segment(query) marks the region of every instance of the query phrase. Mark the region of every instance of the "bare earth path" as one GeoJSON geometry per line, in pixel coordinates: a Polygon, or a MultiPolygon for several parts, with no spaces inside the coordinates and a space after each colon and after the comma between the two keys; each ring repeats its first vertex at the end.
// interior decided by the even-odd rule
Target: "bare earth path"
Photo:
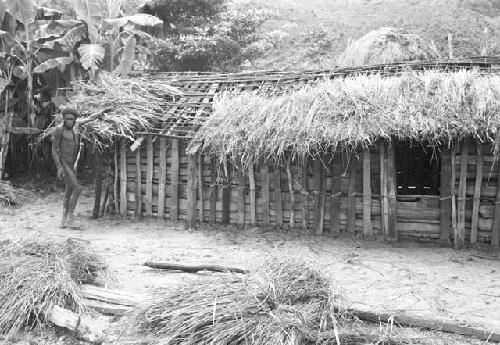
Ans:
{"type": "MultiPolygon", "coordinates": [[[[237,230],[233,227],[214,229],[187,230],[184,225],[152,220],[126,221],[108,217],[98,221],[88,219],[93,202],[86,194],[77,208],[86,230],[71,230],[59,229],[60,195],[54,194],[43,198],[33,198],[22,209],[14,210],[0,209],[0,240],[8,238],[59,236],[64,237],[76,237],[89,240],[103,253],[117,273],[120,287],[128,291],[147,292],[157,288],[171,288],[193,279],[201,279],[213,273],[188,274],[159,272],[141,265],[147,260],[190,264],[202,263],[227,265],[251,270],[270,254],[297,255],[315,264],[318,268],[327,273],[339,284],[352,305],[384,312],[402,311],[410,315],[458,321],[500,332],[500,261],[481,259],[473,256],[474,251],[460,251],[419,244],[392,244],[348,239],[334,239],[326,237],[300,238],[291,234],[253,230],[237,230]]],[[[495,253],[480,253],[491,256],[495,253]]]]}

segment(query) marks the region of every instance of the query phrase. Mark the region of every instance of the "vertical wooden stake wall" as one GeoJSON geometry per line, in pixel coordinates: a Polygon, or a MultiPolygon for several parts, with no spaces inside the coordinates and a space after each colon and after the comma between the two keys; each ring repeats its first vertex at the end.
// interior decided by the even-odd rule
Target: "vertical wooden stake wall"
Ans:
{"type": "Polygon", "coordinates": [[[473,200],[473,204],[471,226],[471,243],[476,243],[478,234],[477,235],[478,228],[479,214],[480,204],[481,188],[483,177],[483,148],[482,144],[478,142],[476,146],[476,160],[477,158],[476,167],[476,176],[474,193],[473,200]]]}
{"type": "Polygon", "coordinates": [[[269,210],[270,204],[270,199],[269,192],[270,182],[269,169],[267,165],[267,163],[264,163],[261,168],[261,172],[262,194],[263,217],[263,222],[265,226],[269,226],[270,224],[270,214],[269,210]]]}
{"type": "Polygon", "coordinates": [[[136,162],[136,174],[135,197],[135,216],[138,217],[141,215],[142,209],[142,181],[141,152],[141,146],[139,146],[136,150],[136,156],[135,154],[136,162]]]}
{"type": "MultiPolygon", "coordinates": [[[[456,196],[455,192],[456,186],[456,166],[455,162],[456,158],[456,149],[455,144],[452,144],[451,153],[451,179],[447,182],[450,184],[451,196],[451,230],[454,237],[457,233],[457,226],[456,205],[456,196]]],[[[456,239],[454,238],[454,245],[456,245],[456,239]]]]}
{"type": "Polygon", "coordinates": [[[159,162],[159,171],[160,175],[159,175],[158,198],[158,218],[163,219],[165,214],[166,182],[167,169],[166,165],[167,145],[167,140],[164,136],[159,139],[160,146],[159,155],[160,153],[159,162]]]}
{"type": "Polygon", "coordinates": [[[292,177],[293,179],[291,168],[292,158],[290,154],[287,159],[287,163],[286,167],[288,184],[290,196],[290,223],[290,228],[294,228],[295,226],[295,193],[293,187],[293,182],[292,177]]]}
{"type": "Polygon", "coordinates": [[[204,199],[204,184],[203,177],[204,161],[203,157],[201,153],[199,153],[197,157],[197,172],[198,178],[197,176],[198,194],[198,201],[199,217],[200,223],[203,223],[205,218],[205,214],[204,207],[205,204],[204,199]]]}
{"type": "Polygon", "coordinates": [[[148,135],[147,142],[147,158],[146,191],[146,215],[150,217],[152,216],[152,201],[153,197],[152,193],[153,189],[153,146],[152,137],[148,135]]]}
{"type": "Polygon", "coordinates": [[[451,230],[451,222],[452,214],[451,216],[452,204],[451,195],[452,193],[450,181],[452,180],[452,165],[451,150],[448,148],[441,148],[441,163],[440,186],[440,217],[441,239],[444,243],[449,243],[449,239],[451,230]]]}
{"type": "Polygon", "coordinates": [[[495,203],[495,214],[492,228],[491,239],[491,245],[496,248],[499,246],[500,242],[500,160],[498,160],[497,163],[497,187],[495,203]]]}
{"type": "Polygon", "coordinates": [[[114,209],[115,213],[120,212],[119,205],[120,204],[119,199],[119,168],[118,153],[119,147],[118,143],[115,143],[114,148],[114,184],[113,188],[114,198],[114,209]]]}
{"type": "Polygon", "coordinates": [[[355,233],[355,229],[356,199],[356,176],[357,160],[355,156],[351,154],[349,165],[349,177],[348,194],[348,198],[347,202],[348,206],[347,213],[347,233],[355,233]]]}
{"type": "Polygon", "coordinates": [[[250,191],[249,189],[250,203],[250,221],[253,226],[256,225],[256,191],[254,169],[253,164],[249,169],[248,173],[249,175],[249,183],[250,191]]]}
{"type": "Polygon", "coordinates": [[[323,233],[323,228],[322,224],[323,224],[321,217],[321,201],[322,179],[322,163],[318,156],[314,161],[314,167],[313,171],[314,177],[314,184],[313,188],[314,198],[314,226],[315,234],[319,235],[323,233]]]}
{"type": "Polygon", "coordinates": [[[388,203],[388,235],[393,238],[397,240],[399,236],[397,228],[397,213],[396,209],[397,201],[396,194],[397,196],[397,188],[395,158],[395,148],[394,143],[389,143],[387,153],[388,162],[387,167],[387,181],[388,203]]]}
{"type": "Polygon", "coordinates": [[[458,196],[458,201],[457,230],[455,238],[455,248],[462,248],[465,243],[465,219],[466,197],[466,182],[468,161],[469,143],[468,137],[463,140],[461,158],[460,175],[458,196]]]}
{"type": "Polygon", "coordinates": [[[211,160],[210,173],[210,214],[209,221],[212,225],[216,223],[217,216],[217,212],[216,208],[218,189],[216,183],[217,173],[215,160],[211,160]]]}
{"type": "Polygon", "coordinates": [[[171,145],[171,166],[170,173],[171,189],[170,212],[170,219],[173,221],[178,221],[179,193],[179,170],[180,166],[179,161],[179,139],[173,138],[171,145]]]}
{"type": "Polygon", "coordinates": [[[228,166],[227,172],[228,176],[227,177],[226,184],[223,188],[222,193],[222,224],[226,225],[230,223],[230,214],[231,192],[231,179],[232,177],[230,172],[230,168],[228,166]]]}
{"type": "Polygon", "coordinates": [[[187,222],[189,227],[194,227],[196,220],[196,214],[197,202],[196,197],[197,193],[197,168],[196,170],[197,157],[194,155],[188,155],[188,165],[187,188],[187,222]]]}
{"type": "Polygon", "coordinates": [[[274,177],[274,194],[276,221],[276,225],[280,227],[284,226],[283,225],[283,209],[282,202],[281,179],[281,174],[280,167],[277,163],[275,170],[274,177]]]}
{"type": "Polygon", "coordinates": [[[370,151],[367,147],[363,151],[363,232],[364,236],[373,236],[373,230],[371,220],[371,187],[370,156],[370,151]]]}
{"type": "Polygon", "coordinates": [[[237,174],[238,178],[238,222],[241,226],[245,224],[245,176],[242,170],[238,170],[237,174]]]}
{"type": "Polygon", "coordinates": [[[334,153],[333,161],[332,172],[331,200],[330,223],[330,233],[335,236],[340,234],[340,201],[341,185],[342,163],[342,158],[340,152],[334,153]]]}
{"type": "MultiPolygon", "coordinates": [[[[307,231],[309,227],[309,219],[310,215],[309,208],[310,208],[308,190],[309,192],[309,160],[307,156],[304,161],[301,174],[302,178],[302,185],[303,189],[302,194],[302,226],[305,231],[307,231]]],[[[291,177],[291,172],[290,175],[291,177]]],[[[292,185],[293,187],[293,182],[292,185]]]]}
{"type": "Polygon", "coordinates": [[[127,216],[127,207],[128,203],[127,194],[127,169],[126,148],[125,143],[121,140],[120,147],[120,155],[119,159],[120,161],[120,213],[123,217],[127,216]]]}

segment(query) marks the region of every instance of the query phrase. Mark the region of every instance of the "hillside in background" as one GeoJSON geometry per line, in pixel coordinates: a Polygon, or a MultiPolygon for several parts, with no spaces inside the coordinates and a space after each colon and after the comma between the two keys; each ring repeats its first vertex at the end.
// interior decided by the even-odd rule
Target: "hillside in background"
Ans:
{"type": "Polygon", "coordinates": [[[362,36],[371,30],[386,26],[401,28],[420,35],[424,38],[433,41],[443,57],[448,57],[448,33],[452,33],[454,57],[479,55],[482,47],[485,27],[489,29],[489,54],[500,54],[500,0],[314,0],[251,0],[254,4],[274,10],[276,15],[264,25],[263,31],[282,30],[287,36],[261,57],[247,64],[245,68],[288,69],[331,68],[335,66],[337,57],[345,48],[349,42],[362,36]]]}

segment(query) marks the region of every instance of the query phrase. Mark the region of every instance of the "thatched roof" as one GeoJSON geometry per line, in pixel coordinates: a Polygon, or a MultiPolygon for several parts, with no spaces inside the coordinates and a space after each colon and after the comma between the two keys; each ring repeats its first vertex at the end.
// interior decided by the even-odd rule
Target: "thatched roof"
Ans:
{"type": "Polygon", "coordinates": [[[433,43],[427,42],[417,35],[409,33],[408,31],[389,27],[383,27],[372,31],[357,40],[350,43],[338,60],[339,66],[357,66],[379,64],[409,61],[422,61],[439,58],[439,54],[433,43]]]}
{"type": "Polygon", "coordinates": [[[212,115],[196,135],[194,142],[202,142],[206,153],[222,160],[228,157],[238,165],[248,165],[265,158],[282,159],[288,153],[301,157],[321,152],[330,152],[338,147],[345,149],[371,146],[381,138],[391,140],[395,138],[435,144],[447,144],[452,141],[467,136],[472,136],[478,140],[494,142],[500,125],[500,74],[485,75],[476,71],[463,71],[447,73],[436,71],[408,72],[399,76],[385,77],[378,75],[363,75],[327,80],[278,96],[263,95],[256,92],[224,93],[216,97],[212,115]]]}

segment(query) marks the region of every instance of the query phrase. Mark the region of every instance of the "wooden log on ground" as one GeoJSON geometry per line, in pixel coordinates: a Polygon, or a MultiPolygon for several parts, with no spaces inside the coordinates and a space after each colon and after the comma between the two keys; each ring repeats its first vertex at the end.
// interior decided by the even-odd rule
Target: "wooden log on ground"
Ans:
{"type": "Polygon", "coordinates": [[[458,194],[457,217],[457,227],[456,232],[454,235],[454,246],[456,250],[463,247],[465,243],[465,216],[466,198],[465,200],[466,192],[466,180],[468,160],[469,144],[468,138],[464,138],[462,145],[461,159],[460,172],[459,187],[458,194]]]}
{"type": "Polygon", "coordinates": [[[116,305],[132,307],[137,305],[147,299],[147,296],[124,291],[115,289],[109,289],[86,284],[81,286],[81,293],[84,298],[88,300],[93,300],[116,305]]]}
{"type": "Polygon", "coordinates": [[[441,240],[445,243],[449,243],[449,239],[451,231],[451,211],[452,207],[451,194],[451,186],[450,182],[452,178],[451,150],[448,148],[441,148],[441,171],[440,194],[440,213],[441,235],[441,240]]]}
{"type": "Polygon", "coordinates": [[[378,323],[382,322],[386,323],[393,322],[404,327],[413,327],[422,328],[467,336],[483,340],[487,340],[493,342],[500,342],[500,333],[492,332],[487,331],[454,323],[435,320],[427,318],[421,318],[403,315],[395,315],[387,313],[378,313],[364,310],[354,309],[348,309],[347,312],[362,320],[378,323]]]}
{"type": "Polygon", "coordinates": [[[55,305],[46,315],[46,320],[59,327],[61,327],[76,333],[77,337],[94,344],[100,344],[103,340],[103,330],[98,323],[92,320],[55,305]]]}
{"type": "Polygon", "coordinates": [[[159,139],[160,141],[160,147],[159,151],[160,155],[159,160],[159,167],[160,171],[158,193],[158,218],[163,220],[165,212],[166,179],[167,173],[166,159],[167,151],[167,143],[166,138],[163,137],[159,139]]]}
{"type": "Polygon", "coordinates": [[[170,175],[171,187],[170,210],[170,218],[173,222],[178,220],[179,206],[179,170],[180,166],[179,161],[179,139],[173,138],[171,145],[171,164],[170,175]]]}
{"type": "Polygon", "coordinates": [[[477,236],[479,216],[480,204],[480,197],[481,187],[483,179],[483,145],[478,142],[476,147],[477,151],[476,176],[474,193],[473,202],[472,216],[471,227],[471,234],[470,239],[471,243],[477,243],[477,236]]]}
{"type": "Polygon", "coordinates": [[[202,271],[222,272],[239,273],[244,274],[249,272],[239,268],[228,267],[216,265],[198,265],[194,266],[169,263],[147,262],[143,265],[151,268],[158,269],[176,271],[180,271],[188,273],[196,273],[202,271]]]}
{"type": "Polygon", "coordinates": [[[119,315],[127,313],[131,311],[134,307],[108,303],[95,300],[91,300],[85,299],[84,302],[87,307],[102,314],[107,315],[119,315]]]}
{"type": "Polygon", "coordinates": [[[371,222],[371,201],[372,197],[371,192],[371,182],[370,175],[371,177],[370,166],[370,151],[367,147],[363,151],[363,236],[373,236],[373,230],[371,222]]]}

